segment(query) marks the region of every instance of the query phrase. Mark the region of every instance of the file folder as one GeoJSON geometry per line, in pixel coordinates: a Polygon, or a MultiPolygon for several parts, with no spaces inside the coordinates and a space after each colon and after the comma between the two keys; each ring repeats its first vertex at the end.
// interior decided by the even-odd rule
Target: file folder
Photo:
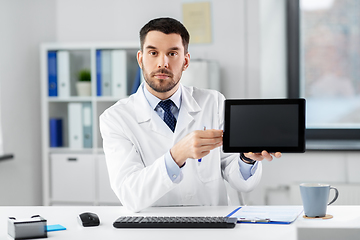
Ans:
{"type": "Polygon", "coordinates": [[[82,149],[83,147],[83,135],[82,114],[82,103],[68,103],[68,117],[69,137],[69,148],[76,149],[82,149]]]}
{"type": "Polygon", "coordinates": [[[101,50],[96,50],[96,90],[97,96],[102,96],[102,82],[101,75],[102,77],[101,68],[101,50]]]}
{"type": "Polygon", "coordinates": [[[237,223],[243,223],[264,224],[289,224],[296,220],[298,216],[302,213],[304,207],[300,206],[245,206],[243,207],[239,207],[227,215],[227,217],[234,217],[238,219],[237,223]]]}
{"type": "Polygon", "coordinates": [[[82,123],[83,125],[83,147],[86,148],[92,148],[92,136],[93,138],[92,129],[92,108],[91,103],[83,103],[82,123]]]}
{"type": "Polygon", "coordinates": [[[140,67],[137,67],[137,71],[135,77],[131,91],[130,95],[131,94],[137,93],[136,92],[142,81],[143,75],[142,76],[142,71],[140,67]]]}
{"type": "Polygon", "coordinates": [[[57,54],[57,68],[58,88],[58,96],[61,97],[69,97],[70,95],[70,56],[68,51],[58,51],[57,54]]]}
{"type": "Polygon", "coordinates": [[[112,64],[111,68],[112,74],[111,72],[112,84],[112,93],[113,97],[122,98],[128,97],[127,96],[127,66],[126,51],[124,50],[113,50],[111,53],[111,64],[112,64]]]}
{"type": "Polygon", "coordinates": [[[101,57],[101,78],[102,84],[101,88],[102,92],[102,96],[112,96],[112,86],[111,67],[112,69],[111,62],[111,50],[102,50],[101,57]]]}
{"type": "Polygon", "coordinates": [[[58,96],[57,75],[57,52],[55,51],[48,51],[48,96],[52,97],[56,97],[58,96]]]}
{"type": "Polygon", "coordinates": [[[62,147],[63,145],[63,130],[62,125],[63,127],[62,120],[63,119],[55,118],[50,118],[49,127],[50,125],[50,147],[62,147]]]}

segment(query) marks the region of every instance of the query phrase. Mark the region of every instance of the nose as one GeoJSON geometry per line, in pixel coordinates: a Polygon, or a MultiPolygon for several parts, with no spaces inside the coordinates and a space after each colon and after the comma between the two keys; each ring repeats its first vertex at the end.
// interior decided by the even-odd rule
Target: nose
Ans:
{"type": "Polygon", "coordinates": [[[158,66],[158,68],[166,68],[166,70],[169,66],[168,58],[165,54],[164,56],[159,57],[158,66]]]}

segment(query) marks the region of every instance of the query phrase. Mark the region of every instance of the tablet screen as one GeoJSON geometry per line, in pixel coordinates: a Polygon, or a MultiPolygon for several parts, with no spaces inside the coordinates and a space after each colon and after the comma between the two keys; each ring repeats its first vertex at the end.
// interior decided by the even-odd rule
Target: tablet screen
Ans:
{"type": "Polygon", "coordinates": [[[224,137],[223,148],[224,152],[259,152],[266,150],[269,152],[305,152],[305,99],[245,99],[243,100],[225,100],[225,116],[224,137]]]}

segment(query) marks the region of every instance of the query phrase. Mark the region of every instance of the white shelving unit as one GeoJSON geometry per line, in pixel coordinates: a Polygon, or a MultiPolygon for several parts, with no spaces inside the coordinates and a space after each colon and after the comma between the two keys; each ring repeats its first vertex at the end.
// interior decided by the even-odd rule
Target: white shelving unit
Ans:
{"type": "MultiPolygon", "coordinates": [[[[48,43],[42,44],[40,48],[41,68],[41,81],[42,143],[43,191],[43,205],[119,205],[120,203],[110,188],[102,145],[102,140],[100,135],[98,118],[101,113],[110,106],[120,99],[114,96],[97,96],[97,85],[96,54],[97,50],[125,50],[127,55],[130,56],[127,61],[128,66],[133,66],[127,69],[127,73],[130,79],[134,79],[136,74],[136,70],[133,65],[136,64],[136,53],[140,47],[138,43],[127,42],[129,43],[76,43],[72,44],[62,43],[48,43]],[[91,121],[92,119],[92,148],[86,148],[74,149],[69,146],[68,133],[69,128],[68,123],[68,103],[90,103],[92,108],[91,121]],[[71,65],[70,78],[70,93],[68,97],[55,96],[49,96],[48,51],[68,51],[70,56],[69,64],[71,65]],[[85,97],[76,96],[75,81],[75,74],[83,68],[88,68],[91,72],[91,96],[85,97]],[[63,147],[50,147],[50,129],[49,120],[56,117],[62,119],[63,125],[63,147]]],[[[129,86],[133,84],[128,82],[129,86]]]]}

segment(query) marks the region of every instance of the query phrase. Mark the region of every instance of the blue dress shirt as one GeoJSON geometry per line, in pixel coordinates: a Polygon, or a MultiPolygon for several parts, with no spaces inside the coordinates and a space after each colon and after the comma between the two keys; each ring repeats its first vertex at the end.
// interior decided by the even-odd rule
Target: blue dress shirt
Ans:
{"type": "MultiPolygon", "coordinates": [[[[182,178],[181,169],[176,163],[173,159],[170,153],[170,149],[166,153],[164,157],[165,159],[165,163],[168,175],[173,182],[178,183],[180,182],[182,178]]],[[[164,119],[164,110],[157,105],[161,100],[149,92],[144,84],[143,88],[144,94],[149,104],[157,113],[161,119],[164,119]]],[[[254,174],[257,168],[258,162],[253,165],[244,163],[239,156],[238,162],[240,171],[244,179],[246,180],[254,174]]],[[[178,119],[179,111],[181,104],[181,87],[169,98],[175,103],[171,108],[171,112],[172,112],[176,119],[178,119]]]]}

